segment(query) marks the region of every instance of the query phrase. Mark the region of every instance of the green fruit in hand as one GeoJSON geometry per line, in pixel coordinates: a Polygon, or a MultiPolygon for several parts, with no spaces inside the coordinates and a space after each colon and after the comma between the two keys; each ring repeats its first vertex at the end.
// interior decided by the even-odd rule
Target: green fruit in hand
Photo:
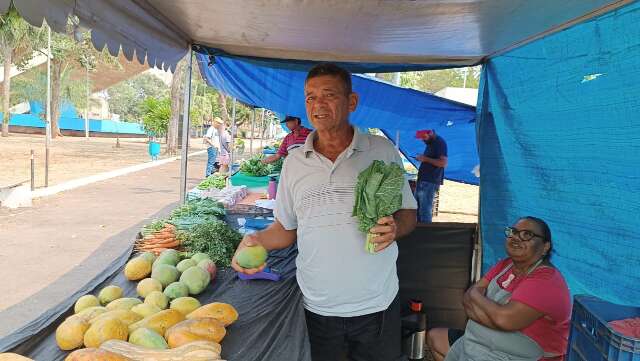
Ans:
{"type": "Polygon", "coordinates": [[[267,252],[265,248],[260,245],[255,245],[257,246],[246,247],[241,250],[238,253],[236,257],[238,265],[244,268],[255,268],[260,266],[266,261],[267,257],[267,252]]]}

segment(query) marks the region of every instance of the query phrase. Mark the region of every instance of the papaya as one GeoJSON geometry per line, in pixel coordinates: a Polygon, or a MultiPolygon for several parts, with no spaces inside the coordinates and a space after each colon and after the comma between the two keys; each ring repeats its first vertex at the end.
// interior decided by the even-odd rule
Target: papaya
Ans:
{"type": "Polygon", "coordinates": [[[204,259],[197,264],[197,266],[202,268],[210,274],[210,282],[214,280],[216,273],[216,266],[214,262],[212,260],[208,259],[204,259]]]}
{"type": "Polygon", "coordinates": [[[152,264],[148,259],[141,257],[137,257],[128,261],[125,267],[124,272],[125,276],[128,280],[135,281],[143,279],[148,276],[151,272],[152,264]]]}
{"type": "Polygon", "coordinates": [[[147,252],[140,253],[138,257],[139,257],[143,258],[147,260],[152,264],[155,262],[156,258],[155,254],[152,252],[147,251],[147,252]]]}
{"type": "Polygon", "coordinates": [[[84,295],[77,300],[74,306],[74,313],[78,313],[87,308],[91,307],[100,306],[100,302],[96,296],[92,295],[84,295]]]}
{"type": "Polygon", "coordinates": [[[129,342],[136,345],[151,349],[160,349],[160,350],[169,348],[167,343],[161,335],[154,331],[147,328],[138,328],[130,334],[129,338],[129,342]]]}
{"type": "Polygon", "coordinates": [[[216,319],[223,323],[225,327],[230,325],[237,320],[239,315],[237,311],[232,305],[218,302],[214,302],[202,306],[190,313],[185,318],[190,319],[206,318],[211,317],[216,319]]]}
{"type": "Polygon", "coordinates": [[[109,351],[96,348],[87,348],[83,349],[77,350],[71,353],[66,357],[64,361],[133,361],[133,360],[125,356],[109,351]]]}
{"type": "Polygon", "coordinates": [[[72,350],[83,346],[84,339],[84,335],[91,325],[85,319],[78,317],[74,318],[70,318],[61,323],[56,329],[55,335],[56,343],[61,350],[72,350]]]}
{"type": "Polygon", "coordinates": [[[129,325],[129,330],[130,334],[139,328],[147,328],[152,330],[156,332],[161,335],[164,335],[167,329],[172,326],[185,319],[183,315],[179,311],[171,309],[167,309],[146,317],[138,322],[129,325]]]}
{"type": "Polygon", "coordinates": [[[94,307],[90,307],[83,310],[77,314],[73,315],[66,319],[77,318],[84,319],[87,323],[88,322],[95,317],[103,313],[105,313],[109,311],[104,307],[100,306],[96,306],[94,307]]]}
{"type": "Polygon", "coordinates": [[[153,291],[145,298],[144,303],[153,305],[161,309],[162,310],[167,308],[169,301],[168,297],[162,292],[157,291],[153,291]]]}
{"type": "Polygon", "coordinates": [[[118,286],[110,285],[103,288],[98,294],[98,298],[103,306],[107,304],[116,299],[121,298],[123,294],[123,289],[118,286]]]}
{"type": "Polygon", "coordinates": [[[128,336],[128,328],[123,322],[116,318],[106,318],[91,324],[91,325],[84,335],[84,345],[87,347],[98,347],[104,342],[112,339],[127,340],[128,336]]]}
{"type": "Polygon", "coordinates": [[[199,252],[201,253],[197,253],[191,256],[191,258],[196,264],[206,259],[210,259],[209,255],[205,253],[203,253],[199,252]]]}
{"type": "Polygon", "coordinates": [[[116,309],[99,315],[90,320],[88,324],[93,324],[101,320],[108,318],[115,318],[121,321],[127,326],[140,320],[144,318],[140,315],[130,310],[120,309],[116,309]]]}
{"type": "Polygon", "coordinates": [[[113,301],[106,305],[107,310],[111,311],[116,309],[129,310],[134,306],[142,303],[141,299],[135,298],[131,298],[127,297],[129,298],[120,298],[113,301]]]}
{"type": "Polygon", "coordinates": [[[141,297],[146,299],[147,295],[154,291],[162,291],[163,289],[162,284],[158,280],[151,278],[145,278],[139,282],[136,288],[137,294],[141,297]]]}
{"type": "Polygon", "coordinates": [[[168,298],[170,300],[172,300],[180,297],[184,297],[189,295],[189,288],[182,282],[174,282],[167,286],[163,292],[168,298]]]}
{"type": "Polygon", "coordinates": [[[157,259],[155,260],[154,265],[154,269],[156,265],[165,264],[173,266],[177,265],[179,261],[179,252],[173,249],[168,249],[162,252],[161,252],[157,259]]]}
{"type": "Polygon", "coordinates": [[[131,311],[139,315],[143,318],[153,314],[161,311],[162,310],[155,305],[148,303],[143,303],[138,305],[137,305],[132,308],[131,311]]]}
{"type": "Polygon", "coordinates": [[[212,341],[218,343],[220,343],[226,334],[226,330],[223,324],[215,318],[201,318],[199,319],[185,320],[174,325],[167,330],[165,336],[170,348],[174,348],[196,341],[212,341]]]}
{"type": "Polygon", "coordinates": [[[174,309],[179,311],[185,316],[192,312],[201,306],[200,302],[196,299],[192,297],[181,297],[175,299],[170,302],[170,309],[174,309]]]}

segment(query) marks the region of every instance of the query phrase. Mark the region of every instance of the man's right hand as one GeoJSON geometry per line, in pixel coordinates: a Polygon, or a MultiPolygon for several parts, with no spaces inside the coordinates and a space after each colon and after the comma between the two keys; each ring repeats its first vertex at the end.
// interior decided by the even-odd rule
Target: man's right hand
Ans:
{"type": "Polygon", "coordinates": [[[241,267],[237,262],[236,255],[237,257],[238,252],[244,248],[253,246],[258,245],[262,245],[258,238],[255,234],[248,234],[243,237],[243,239],[238,246],[234,255],[231,263],[231,267],[238,272],[250,275],[260,272],[265,268],[266,264],[265,262],[260,266],[256,268],[251,268],[249,269],[241,267]]]}

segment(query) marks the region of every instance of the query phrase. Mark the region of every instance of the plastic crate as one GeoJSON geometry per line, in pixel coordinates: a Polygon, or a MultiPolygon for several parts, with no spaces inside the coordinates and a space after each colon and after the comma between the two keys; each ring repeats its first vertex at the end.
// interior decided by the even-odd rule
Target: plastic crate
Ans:
{"type": "Polygon", "coordinates": [[[608,325],[609,321],[619,320],[629,318],[640,317],[640,307],[623,306],[607,302],[593,296],[577,295],[574,299],[567,361],[640,361],[640,339],[624,336],[611,329],[608,325]]]}

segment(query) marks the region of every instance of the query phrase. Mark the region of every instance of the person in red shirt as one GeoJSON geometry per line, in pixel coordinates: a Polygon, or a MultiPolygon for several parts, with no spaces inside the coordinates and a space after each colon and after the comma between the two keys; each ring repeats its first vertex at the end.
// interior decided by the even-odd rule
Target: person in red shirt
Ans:
{"type": "Polygon", "coordinates": [[[528,216],[520,219],[512,226],[505,229],[506,240],[505,246],[508,257],[492,267],[486,275],[466,292],[463,298],[464,309],[469,319],[464,333],[446,329],[431,329],[428,336],[428,343],[436,360],[457,361],[510,359],[523,361],[554,360],[563,360],[567,348],[571,310],[571,298],[566,282],[560,273],[550,262],[552,245],[550,229],[544,221],[538,218],[528,216]],[[452,336],[459,338],[449,347],[452,336]]]}
{"type": "Polygon", "coordinates": [[[302,126],[300,118],[292,116],[286,116],[284,120],[280,123],[286,123],[287,128],[291,131],[284,139],[276,154],[265,158],[260,161],[264,164],[272,163],[288,155],[289,151],[305,144],[307,136],[311,133],[311,130],[303,126],[302,126]]]}

